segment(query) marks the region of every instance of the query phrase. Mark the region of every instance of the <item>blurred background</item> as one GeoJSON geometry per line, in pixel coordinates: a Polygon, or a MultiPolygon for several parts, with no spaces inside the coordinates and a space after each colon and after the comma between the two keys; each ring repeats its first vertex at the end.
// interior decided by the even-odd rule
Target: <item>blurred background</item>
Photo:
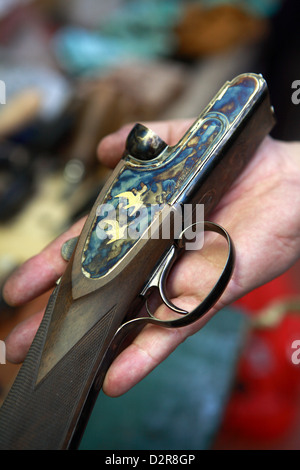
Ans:
{"type": "MultiPolygon", "coordinates": [[[[300,78],[300,40],[298,22],[300,7],[298,0],[171,0],[167,1],[91,0],[0,0],[0,79],[6,88],[0,97],[0,286],[15,268],[42,249],[89,210],[110,172],[97,161],[96,148],[101,138],[127,123],[198,116],[225,81],[245,72],[262,73],[267,80],[277,119],[272,135],[283,140],[299,140],[300,107],[292,103],[292,83],[300,78]]],[[[82,442],[82,449],[300,449],[300,366],[292,363],[292,341],[300,339],[299,294],[299,269],[298,264],[281,277],[253,292],[215,318],[200,332],[184,344],[163,364],[132,391],[117,400],[100,395],[82,442]]],[[[42,307],[47,299],[48,294],[21,308],[11,309],[0,299],[0,339],[4,339],[14,325],[42,307]]],[[[6,396],[19,367],[8,363],[0,366],[0,401],[6,396]]]]}

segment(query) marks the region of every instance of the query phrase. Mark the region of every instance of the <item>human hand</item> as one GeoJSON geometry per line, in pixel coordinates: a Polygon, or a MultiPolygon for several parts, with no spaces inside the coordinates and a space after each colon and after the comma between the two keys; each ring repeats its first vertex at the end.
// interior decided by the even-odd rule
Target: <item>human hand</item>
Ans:
{"type": "MultiPolygon", "coordinates": [[[[267,136],[246,169],[222,200],[210,218],[224,227],[231,234],[236,250],[236,266],[231,280],[224,294],[206,318],[186,327],[177,329],[167,329],[149,325],[140,333],[130,346],[119,355],[111,366],[106,376],[103,388],[108,395],[115,396],[122,394],[132,387],[162,361],[188,336],[196,332],[214,314],[225,306],[233,302],[255,288],[267,282],[284,272],[299,258],[300,249],[300,144],[278,142],[267,136]]],[[[12,305],[22,305],[51,288],[64,271],[66,264],[61,257],[60,248],[64,241],[80,233],[84,220],[81,220],[66,233],[56,240],[41,253],[26,262],[6,283],[3,294],[7,302],[12,305]]],[[[213,279],[217,279],[222,263],[222,250],[214,239],[213,251],[209,244],[198,251],[189,251],[177,262],[169,277],[168,290],[170,296],[175,304],[189,311],[195,307],[207,293],[213,279]]],[[[44,312],[40,312],[16,327],[6,340],[7,358],[14,362],[22,361],[37,329],[44,312]]],[[[119,131],[103,139],[98,148],[99,160],[113,168],[122,155],[126,137],[131,127],[126,126],[119,131]]],[[[146,123],[170,145],[177,142],[190,125],[189,121],[146,123]]],[[[156,314],[162,317],[168,316],[168,309],[163,305],[158,308],[156,314]]]]}

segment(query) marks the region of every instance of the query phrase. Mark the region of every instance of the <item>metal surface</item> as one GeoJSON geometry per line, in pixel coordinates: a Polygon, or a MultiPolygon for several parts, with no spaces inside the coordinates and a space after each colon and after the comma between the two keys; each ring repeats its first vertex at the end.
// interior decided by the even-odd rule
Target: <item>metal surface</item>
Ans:
{"type": "MultiPolygon", "coordinates": [[[[135,158],[129,154],[125,156],[116,176],[102,201],[102,207],[93,222],[83,251],[82,268],[84,275],[90,278],[100,278],[111,272],[114,268],[145,233],[149,226],[167,204],[172,205],[179,203],[185,204],[190,201],[194,192],[198,194],[207,165],[216,164],[219,158],[219,153],[224,151],[225,146],[233,136],[236,130],[249,116],[266,91],[265,81],[259,76],[248,74],[239,77],[224,86],[177,145],[173,147],[165,147],[157,157],[148,161],[142,161],[142,154],[136,159],[137,149],[134,149],[135,158]],[[128,236],[128,228],[134,220],[135,213],[142,208],[144,211],[138,222],[143,226],[138,237],[128,236]],[[100,239],[99,234],[99,225],[105,223],[110,227],[112,238],[100,239]],[[116,212],[122,213],[126,209],[128,217],[116,218],[116,212]],[[156,204],[157,211],[152,210],[156,204]]],[[[232,166],[242,165],[244,160],[242,154],[239,162],[235,160],[227,170],[234,174],[235,170],[232,166]]],[[[209,198],[215,198],[218,194],[212,187],[209,198]]],[[[139,149],[148,154],[148,149],[146,144],[139,149]]],[[[218,184],[225,182],[228,175],[223,175],[218,184]]],[[[130,137],[130,141],[138,139],[134,137],[130,137]]]]}

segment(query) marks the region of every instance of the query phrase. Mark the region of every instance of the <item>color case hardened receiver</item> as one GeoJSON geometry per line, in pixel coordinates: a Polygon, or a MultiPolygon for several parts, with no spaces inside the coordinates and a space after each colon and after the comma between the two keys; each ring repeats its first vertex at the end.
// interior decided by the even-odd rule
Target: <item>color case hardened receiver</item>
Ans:
{"type": "Polygon", "coordinates": [[[205,220],[250,160],[258,146],[275,124],[266,83],[260,74],[243,74],[226,83],[175,147],[168,146],[150,130],[137,123],[129,135],[124,155],[98,197],[72,253],[65,272],[50,298],[44,317],[23,365],[0,411],[0,449],[72,449],[77,448],[93,405],[100,390],[106,373],[124,338],[136,335],[145,324],[151,323],[170,328],[184,326],[205,315],[221,296],[231,276],[234,263],[234,251],[229,235],[218,225],[206,222],[203,230],[212,230],[226,238],[229,249],[225,267],[216,285],[200,305],[189,313],[175,307],[168,299],[164,289],[167,275],[174,260],[184,249],[184,236],[174,232],[169,238],[146,236],[155,225],[157,231],[171,211],[186,204],[204,204],[205,220]],[[113,238],[98,236],[104,212],[100,208],[106,208],[106,220],[110,210],[118,212],[121,196],[126,199],[131,216],[142,206],[147,208],[159,202],[159,217],[147,211],[145,229],[136,237],[123,236],[126,231],[120,220],[114,220],[116,227],[113,238]],[[158,288],[163,301],[177,313],[176,318],[163,322],[151,315],[136,316],[153,288],[158,288]]]}

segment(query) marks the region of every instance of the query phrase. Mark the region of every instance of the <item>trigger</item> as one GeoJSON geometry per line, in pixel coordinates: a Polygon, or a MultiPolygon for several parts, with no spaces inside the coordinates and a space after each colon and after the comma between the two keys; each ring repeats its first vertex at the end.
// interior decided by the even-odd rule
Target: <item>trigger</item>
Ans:
{"type": "MultiPolygon", "coordinates": [[[[231,278],[233,272],[235,261],[235,251],[231,238],[226,230],[218,224],[205,221],[200,225],[204,225],[204,230],[217,233],[226,239],[228,247],[228,253],[226,262],[220,275],[216,283],[209,293],[195,309],[190,312],[185,311],[177,307],[165,296],[166,280],[170,271],[172,266],[180,253],[185,247],[185,233],[191,226],[184,230],[181,235],[177,247],[172,245],[164,258],[141,293],[144,297],[146,301],[146,307],[149,317],[143,320],[163,326],[172,328],[174,327],[185,326],[190,324],[204,316],[215,304],[221,296],[226,288],[231,278]],[[164,303],[172,310],[183,315],[183,317],[169,320],[161,320],[155,317],[150,311],[147,305],[148,296],[154,287],[158,288],[161,297],[164,303]]],[[[198,225],[197,223],[192,225],[198,225]]]]}
{"type": "Polygon", "coordinates": [[[166,291],[166,283],[168,275],[172,267],[178,256],[178,248],[174,245],[172,245],[165,256],[162,261],[154,272],[152,276],[140,294],[146,298],[146,308],[150,316],[152,316],[147,304],[147,298],[153,289],[153,288],[157,288],[159,292],[161,298],[165,305],[169,308],[177,313],[182,314],[187,314],[188,312],[176,306],[167,298],[166,291]]]}

